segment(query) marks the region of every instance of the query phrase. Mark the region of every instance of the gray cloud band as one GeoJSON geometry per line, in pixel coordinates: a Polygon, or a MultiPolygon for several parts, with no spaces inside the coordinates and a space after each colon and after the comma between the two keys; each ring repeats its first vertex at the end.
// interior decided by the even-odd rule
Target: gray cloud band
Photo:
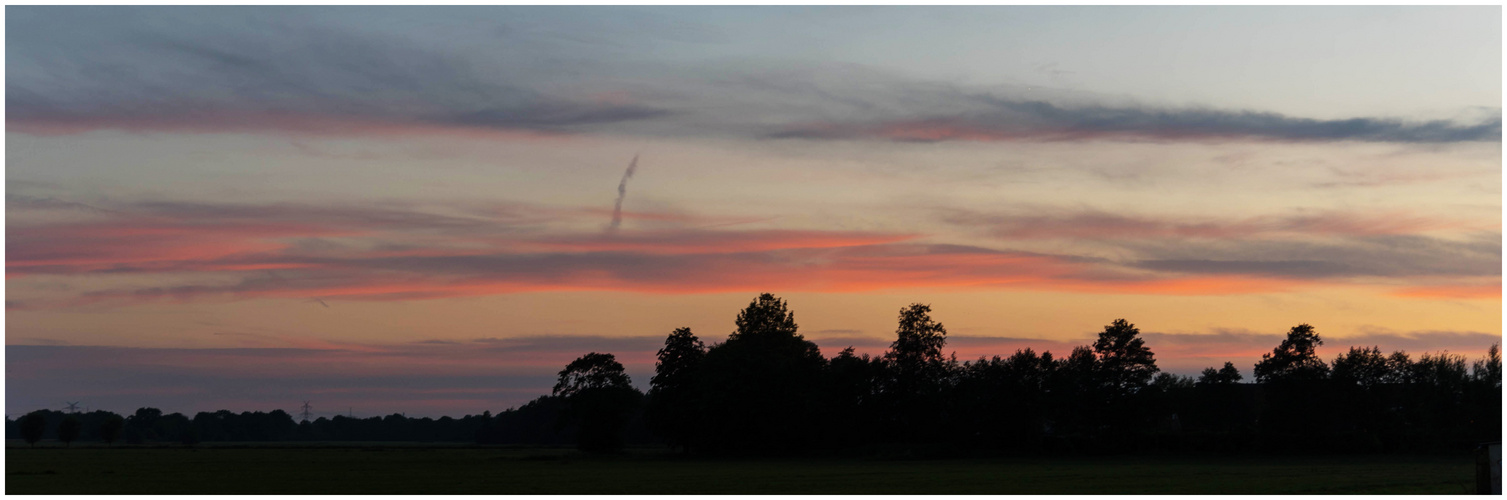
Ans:
{"type": "Polygon", "coordinates": [[[328,10],[240,9],[137,10],[112,8],[89,11],[54,9],[19,9],[10,27],[6,90],[7,122],[15,131],[43,125],[53,131],[97,128],[196,131],[322,127],[361,133],[363,124],[398,129],[415,126],[564,133],[613,132],[784,139],[925,142],[965,140],[1072,141],[1089,140],[1178,141],[1354,141],[1408,143],[1498,142],[1501,135],[1500,109],[1478,124],[1377,117],[1319,120],[1258,111],[1101,104],[1069,93],[1036,100],[1008,90],[960,87],[853,68],[810,68],[797,64],[622,64],[602,53],[563,50],[552,38],[520,32],[503,33],[506,51],[481,52],[461,43],[416,43],[417,33],[380,32],[349,23],[328,10]],[[318,23],[300,19],[306,14],[319,16],[318,23]]]}
{"type": "Polygon", "coordinates": [[[1380,277],[1454,276],[1475,277],[1495,277],[1501,274],[1501,253],[1500,232],[1493,232],[1472,241],[1459,241],[1413,235],[1395,235],[1348,238],[1333,242],[1272,241],[1246,241],[1211,243],[1181,241],[1174,245],[1132,245],[1142,257],[1129,265],[1149,270],[1198,274],[1240,274],[1303,278],[1351,277],[1367,276],[1380,277]]]}
{"type": "Polygon", "coordinates": [[[1366,117],[1335,120],[1316,120],[1263,112],[1142,107],[1063,106],[1043,101],[1017,101],[984,96],[974,96],[983,111],[951,115],[927,115],[860,122],[820,123],[791,126],[768,134],[767,138],[786,139],[833,140],[872,139],[909,142],[934,142],[960,140],[1004,141],[1015,140],[1065,141],[1107,139],[1166,141],[1259,140],[1284,141],[1343,141],[1421,143],[1440,143],[1500,140],[1502,132],[1500,116],[1474,125],[1443,121],[1409,122],[1404,120],[1366,117]]]}

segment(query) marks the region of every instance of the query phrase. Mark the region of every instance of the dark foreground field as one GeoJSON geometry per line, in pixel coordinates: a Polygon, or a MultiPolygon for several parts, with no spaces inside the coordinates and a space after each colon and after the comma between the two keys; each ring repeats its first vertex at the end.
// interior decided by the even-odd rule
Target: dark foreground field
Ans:
{"type": "Polygon", "coordinates": [[[908,460],[851,459],[686,459],[646,450],[608,457],[585,456],[566,450],[374,445],[370,447],[291,447],[105,448],[7,447],[5,494],[296,494],[464,493],[469,494],[695,494],[746,493],[875,494],[894,493],[1047,494],[1212,493],[1216,494],[1369,493],[1455,494],[1473,492],[1472,457],[1390,456],[1277,458],[1261,457],[1158,457],[908,460]]]}

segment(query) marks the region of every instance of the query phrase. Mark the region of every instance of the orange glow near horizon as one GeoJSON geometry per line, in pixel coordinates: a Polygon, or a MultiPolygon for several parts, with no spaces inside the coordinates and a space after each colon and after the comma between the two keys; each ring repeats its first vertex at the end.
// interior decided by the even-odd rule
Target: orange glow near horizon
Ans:
{"type": "Polygon", "coordinates": [[[1377,10],[1356,24],[1339,11],[1313,17],[1214,9],[1162,9],[1128,17],[1113,9],[910,9],[774,8],[754,16],[660,7],[606,10],[494,7],[470,9],[208,9],[22,6],[7,42],[5,337],[14,353],[7,404],[111,397],[74,367],[92,367],[146,399],[192,402],[183,379],[224,382],[224,402],[252,404],[247,393],[294,401],[294,391],[476,412],[528,401],[574,358],[591,351],[616,353],[643,386],[666,335],[685,326],[709,343],[725,341],[739,311],[761,292],[787,299],[800,328],[829,357],[848,346],[877,356],[893,341],[899,309],[928,303],[960,358],[1010,354],[1023,346],[1064,356],[1119,317],[1136,324],[1166,370],[1187,374],[1230,360],[1245,370],[1297,323],[1319,328],[1326,360],[1350,345],[1477,355],[1502,337],[1501,22],[1467,8],[1377,10]]]}
{"type": "Polygon", "coordinates": [[[1425,299],[1438,299],[1442,300],[1451,299],[1486,300],[1500,300],[1502,290],[1501,283],[1490,285],[1450,285],[1409,287],[1396,290],[1393,294],[1401,297],[1425,299]]]}

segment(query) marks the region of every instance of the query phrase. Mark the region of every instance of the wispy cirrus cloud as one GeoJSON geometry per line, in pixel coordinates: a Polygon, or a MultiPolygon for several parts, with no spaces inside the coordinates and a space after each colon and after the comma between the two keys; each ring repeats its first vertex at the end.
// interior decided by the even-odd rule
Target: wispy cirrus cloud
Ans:
{"type": "Polygon", "coordinates": [[[788,126],[766,136],[775,139],[840,140],[879,140],[903,142],[983,141],[1060,141],[1117,140],[1173,142],[1212,142],[1234,140],[1301,142],[1350,141],[1412,143],[1440,143],[1501,140],[1501,117],[1475,123],[1440,121],[1419,122],[1384,118],[1364,117],[1336,120],[1307,119],[1266,112],[1183,108],[1082,105],[1072,106],[1043,101],[1000,98],[990,95],[960,96],[976,104],[977,110],[953,115],[884,118],[863,122],[830,122],[788,126]]]}
{"type": "Polygon", "coordinates": [[[1133,253],[1117,259],[999,249],[934,242],[926,235],[858,231],[707,228],[683,225],[700,219],[677,214],[667,228],[606,234],[554,224],[600,214],[596,212],[511,205],[491,209],[431,210],[417,208],[152,202],[114,206],[88,222],[31,223],[9,229],[7,273],[12,277],[39,276],[176,274],[173,284],[77,290],[68,297],[17,297],[7,305],[13,310],[90,305],[122,305],[148,301],[239,300],[261,298],[392,301],[566,290],[617,290],[673,294],[761,291],[861,292],[915,288],[940,289],[995,288],[1050,290],[1083,293],[1179,295],[1271,293],[1351,278],[1411,278],[1402,296],[1425,298],[1456,297],[1469,286],[1467,297],[1481,297],[1487,280],[1499,278],[1500,245],[1489,238],[1460,241],[1392,233],[1434,226],[1430,221],[1377,222],[1346,217],[1250,219],[1228,227],[1207,223],[1177,223],[1097,215],[1050,220],[993,221],[995,232],[1024,237],[1087,236],[1084,230],[1124,239],[1113,243],[1133,253]],[[1300,234],[1378,234],[1317,241],[1238,238],[1240,233],[1262,230],[1300,234]]]}
{"type": "Polygon", "coordinates": [[[1424,299],[1485,299],[1500,296],[1501,243],[1498,225],[1410,214],[1399,210],[1390,213],[1329,211],[1314,213],[1224,218],[1201,216],[1156,216],[1112,213],[1090,209],[1047,210],[1041,209],[991,213],[951,209],[937,212],[939,219],[962,229],[1008,243],[1032,242],[1038,240],[1088,242],[1107,249],[1116,265],[1171,276],[1217,278],[1228,277],[1305,281],[1364,279],[1409,279],[1390,293],[1396,296],[1424,299]]]}
{"type": "MultiPolygon", "coordinates": [[[[339,257],[304,258],[295,256],[274,256],[272,261],[289,268],[275,274],[248,274],[233,283],[138,288],[87,292],[77,298],[83,303],[273,297],[321,297],[327,300],[402,300],[560,290],[626,290],[656,293],[706,293],[776,289],[822,291],[859,291],[914,287],[1026,286],[1049,285],[1059,277],[1069,281],[1063,285],[1091,288],[1093,281],[1071,276],[1085,265],[1041,255],[917,245],[882,245],[819,249],[802,248],[730,253],[650,253],[619,251],[528,253],[446,254],[375,258],[356,253],[339,257]]],[[[1140,282],[1107,284],[1105,289],[1148,284],[1140,282]]]]}
{"type": "Polygon", "coordinates": [[[1235,239],[1285,237],[1370,236],[1408,234],[1449,229],[1491,229],[1496,225],[1472,224],[1462,221],[1420,216],[1398,211],[1387,213],[1331,212],[1287,215],[1263,215],[1239,218],[1224,218],[1189,216],[1154,216],[1114,213],[1090,209],[1039,209],[1014,213],[990,213],[953,209],[940,213],[943,221],[1003,239],[1148,240],[1172,238],[1235,239]]]}
{"type": "Polygon", "coordinates": [[[1126,246],[1138,250],[1139,259],[1130,265],[1154,271],[1205,274],[1252,275],[1301,278],[1348,277],[1419,277],[1434,276],[1472,278],[1499,278],[1501,271],[1500,233],[1485,233],[1466,240],[1437,238],[1415,235],[1387,235],[1347,238],[1336,241],[1265,241],[1146,243],[1126,246]]]}
{"type": "Polygon", "coordinates": [[[7,274],[13,276],[32,274],[74,274],[92,272],[140,272],[218,269],[229,270],[263,268],[262,264],[251,262],[234,262],[237,257],[274,251],[287,246],[276,242],[277,238],[343,235],[341,231],[304,225],[254,224],[200,225],[167,222],[123,226],[107,223],[15,228],[7,229],[7,274]]]}
{"type": "Polygon", "coordinates": [[[110,210],[104,209],[86,204],[62,200],[52,197],[31,196],[8,192],[6,196],[6,205],[9,210],[36,210],[77,211],[89,213],[109,214],[110,210]]]}
{"type": "Polygon", "coordinates": [[[25,9],[10,26],[18,33],[14,77],[7,80],[7,124],[10,130],[35,134],[68,134],[104,129],[185,133],[270,131],[305,134],[380,136],[450,134],[488,136],[511,133],[518,137],[543,137],[579,132],[600,125],[646,120],[673,114],[669,109],[631,102],[623,97],[547,91],[476,68],[476,59],[395,36],[349,26],[309,24],[301,16],[340,16],[338,11],[319,9],[176,9],[105,8],[88,11],[61,9],[25,9]],[[94,26],[92,30],[69,30],[78,26],[94,26]]]}
{"type": "MultiPolygon", "coordinates": [[[[32,7],[15,11],[6,101],[8,130],[32,134],[71,134],[95,130],[195,133],[248,132],[380,137],[402,135],[538,138],[587,133],[631,133],[750,138],[911,142],[974,141],[1110,141],[1197,142],[1229,141],[1437,143],[1500,141],[1501,116],[1470,122],[1362,116],[1339,119],[1316,119],[1255,110],[1108,102],[1094,95],[1004,87],[976,87],[907,77],[854,65],[769,65],[760,60],[634,63],[615,60],[630,55],[611,40],[599,40],[583,52],[579,33],[569,43],[525,25],[541,13],[519,8],[445,12],[432,22],[454,27],[447,40],[434,40],[413,26],[390,19],[391,30],[353,22],[339,9],[302,8],[220,9],[98,8],[91,11],[32,7]]],[[[639,43],[674,32],[668,24],[651,34],[613,34],[639,43]]],[[[611,24],[587,15],[575,22],[611,24]]],[[[413,15],[394,9],[376,17],[413,15]]],[[[695,30],[681,22],[674,29],[695,30]]]]}
{"type": "Polygon", "coordinates": [[[367,251],[398,255],[423,251],[425,239],[434,234],[463,234],[477,236],[511,232],[567,215],[544,207],[517,206],[471,207],[471,211],[449,214],[419,209],[401,209],[383,205],[231,204],[175,202],[136,202],[103,208],[48,198],[46,203],[39,203],[28,196],[11,196],[6,203],[12,214],[59,210],[87,212],[88,218],[8,224],[7,275],[72,274],[91,272],[134,273],[150,272],[283,269],[304,266],[298,263],[276,261],[267,257],[284,253],[316,254],[341,248],[334,240],[343,238],[368,239],[367,251]],[[382,242],[382,236],[405,234],[404,242],[382,242]]]}

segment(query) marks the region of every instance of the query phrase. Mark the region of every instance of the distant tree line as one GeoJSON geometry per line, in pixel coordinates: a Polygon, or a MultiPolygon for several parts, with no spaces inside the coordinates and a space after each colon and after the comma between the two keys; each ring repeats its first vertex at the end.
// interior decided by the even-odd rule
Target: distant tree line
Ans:
{"type": "Polygon", "coordinates": [[[179,413],[165,414],[154,408],[142,408],[126,418],[111,412],[69,413],[52,410],[37,410],[18,419],[7,421],[7,438],[33,442],[45,439],[120,444],[178,443],[191,445],[203,442],[326,441],[472,441],[491,418],[490,414],[452,418],[407,418],[397,413],[385,417],[351,418],[344,416],[297,422],[285,411],[235,413],[230,411],[200,412],[191,419],[179,413]],[[65,426],[70,421],[77,422],[81,432],[72,439],[66,439],[65,426]]]}
{"type": "Polygon", "coordinates": [[[660,443],[693,454],[899,453],[916,455],[973,453],[1084,454],[1139,452],[1421,452],[1463,450],[1501,437],[1501,364],[1499,344],[1474,363],[1449,353],[1424,354],[1416,359],[1401,351],[1385,354],[1375,347],[1353,347],[1327,363],[1314,352],[1324,342],[1312,325],[1298,325],[1253,367],[1254,383],[1247,383],[1232,362],[1206,369],[1197,379],[1162,372],[1136,326],[1120,318],[1106,325],[1092,344],[1074,348],[1065,357],[1026,348],[1009,355],[962,362],[944,354],[947,330],[930,317],[930,306],[915,303],[900,311],[894,343],[881,355],[856,354],[851,346],[829,359],[800,334],[785,301],[763,293],[739,313],[728,339],[708,346],[688,328],[676,329],[665,339],[647,395],[638,391],[612,354],[590,352],[563,368],[552,393],[501,413],[437,419],[393,416],[358,419],[339,416],[296,423],[287,412],[202,412],[191,418],[146,407],[125,418],[102,410],[82,415],[43,410],[7,422],[7,437],[36,440],[193,444],[203,441],[472,441],[484,444],[574,445],[587,451],[612,451],[631,444],[660,443]]]}

